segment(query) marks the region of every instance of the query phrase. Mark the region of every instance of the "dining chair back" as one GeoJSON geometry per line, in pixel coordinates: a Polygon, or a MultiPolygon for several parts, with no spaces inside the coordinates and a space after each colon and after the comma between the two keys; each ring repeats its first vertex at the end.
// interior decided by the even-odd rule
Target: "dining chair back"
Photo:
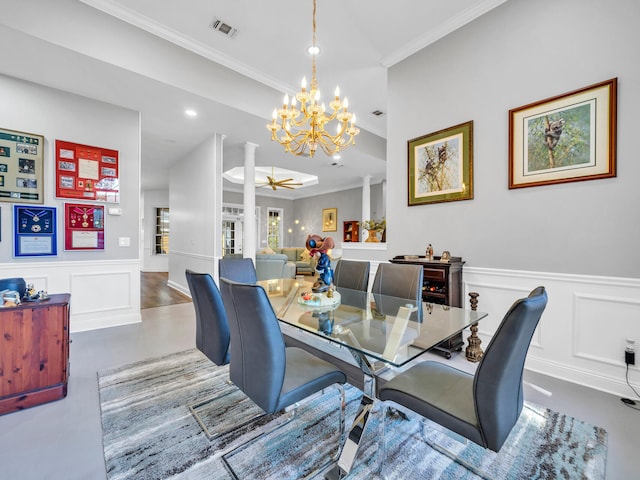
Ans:
{"type": "Polygon", "coordinates": [[[225,365],[229,363],[229,355],[230,333],[227,317],[220,292],[211,275],[207,273],[198,273],[187,269],[185,273],[194,306],[196,319],[196,347],[216,365],[225,365]]]}
{"type": "Polygon", "coordinates": [[[377,268],[372,287],[372,291],[376,304],[376,309],[381,313],[395,315],[399,307],[404,305],[401,299],[407,299],[417,306],[417,310],[413,312],[411,318],[417,321],[422,321],[422,301],[423,269],[421,265],[400,264],[388,263],[380,263],[377,268]]]}
{"type": "Polygon", "coordinates": [[[335,267],[333,282],[336,287],[346,288],[352,290],[367,291],[368,289],[370,266],[370,262],[366,261],[357,261],[340,259],[335,267]]]}
{"type": "Polygon", "coordinates": [[[229,279],[236,282],[253,284],[257,282],[257,276],[255,267],[251,258],[237,258],[232,257],[228,258],[221,258],[219,261],[219,277],[229,279]]]}

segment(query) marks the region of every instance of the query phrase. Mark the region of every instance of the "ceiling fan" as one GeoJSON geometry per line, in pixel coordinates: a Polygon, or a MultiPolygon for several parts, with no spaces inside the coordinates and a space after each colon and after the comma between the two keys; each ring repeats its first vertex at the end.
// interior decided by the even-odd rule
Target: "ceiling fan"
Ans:
{"type": "Polygon", "coordinates": [[[279,187],[289,189],[293,189],[297,186],[301,186],[304,184],[297,182],[293,182],[294,178],[290,178],[282,180],[275,180],[274,167],[272,167],[272,175],[270,176],[267,175],[267,182],[261,182],[256,186],[261,187],[271,187],[275,191],[279,187]]]}

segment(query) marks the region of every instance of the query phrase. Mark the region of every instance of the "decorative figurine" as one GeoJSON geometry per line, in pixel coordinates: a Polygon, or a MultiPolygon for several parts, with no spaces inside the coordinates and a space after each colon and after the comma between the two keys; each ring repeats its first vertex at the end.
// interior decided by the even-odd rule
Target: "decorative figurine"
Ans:
{"type": "Polygon", "coordinates": [[[319,253],[319,258],[316,266],[316,270],[319,275],[312,288],[313,292],[323,292],[328,290],[333,280],[333,273],[327,251],[335,247],[332,237],[328,236],[324,238],[316,234],[307,236],[306,247],[312,257],[317,253],[319,253]]]}
{"type": "Polygon", "coordinates": [[[429,244],[426,250],[426,259],[429,261],[433,261],[434,257],[434,253],[433,248],[431,244],[429,244]]]}
{"type": "Polygon", "coordinates": [[[450,252],[448,251],[443,251],[440,261],[443,262],[449,262],[451,258],[450,252]]]}

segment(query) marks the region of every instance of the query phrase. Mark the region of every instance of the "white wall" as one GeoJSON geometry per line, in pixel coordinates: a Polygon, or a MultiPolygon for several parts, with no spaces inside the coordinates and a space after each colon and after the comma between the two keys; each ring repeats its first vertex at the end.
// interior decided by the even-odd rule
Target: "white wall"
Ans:
{"type": "MultiPolygon", "coordinates": [[[[541,1],[512,0],[389,69],[388,136],[388,246],[390,254],[422,253],[429,242],[438,253],[445,249],[466,260],[464,277],[467,289],[481,292],[479,308],[492,313],[492,320],[480,324],[487,337],[512,301],[541,283],[549,289],[549,303],[527,361],[530,368],[609,391],[629,394],[624,384],[624,340],[628,337],[640,341],[640,223],[638,219],[640,164],[637,159],[637,118],[634,107],[640,104],[640,64],[635,60],[640,36],[636,23],[640,15],[640,3],[634,0],[590,0],[541,1]],[[618,174],[617,178],[508,190],[508,110],[599,82],[618,76],[618,174]],[[407,207],[407,140],[473,119],[474,123],[474,200],[407,207]]],[[[631,368],[630,377],[637,386],[640,379],[638,366],[631,368]]]]}
{"type": "Polygon", "coordinates": [[[169,203],[171,219],[171,226],[169,264],[169,285],[189,295],[185,275],[185,269],[217,275],[217,261],[221,255],[221,242],[222,178],[221,174],[222,156],[222,136],[214,134],[172,165],[170,172],[169,203]]]}
{"type": "Polygon", "coordinates": [[[169,264],[168,255],[160,254],[155,254],[155,236],[156,208],[169,208],[169,190],[143,190],[142,195],[143,212],[144,212],[142,221],[143,229],[141,233],[143,246],[142,259],[142,271],[147,272],[168,272],[169,268],[169,264]]]}
{"type": "Polygon", "coordinates": [[[140,321],[139,272],[139,249],[140,122],[139,113],[5,76],[0,75],[0,116],[3,128],[40,134],[45,137],[44,164],[44,205],[57,208],[58,255],[54,257],[13,257],[12,203],[0,202],[2,214],[2,240],[0,244],[0,277],[23,277],[38,289],[44,289],[51,293],[71,293],[71,331],[77,331],[140,321]],[[105,215],[105,247],[103,251],[80,252],[76,251],[64,251],[64,200],[55,199],[54,147],[56,139],[118,150],[119,160],[122,216],[105,215]],[[129,237],[130,247],[119,247],[119,237],[129,237]]]}

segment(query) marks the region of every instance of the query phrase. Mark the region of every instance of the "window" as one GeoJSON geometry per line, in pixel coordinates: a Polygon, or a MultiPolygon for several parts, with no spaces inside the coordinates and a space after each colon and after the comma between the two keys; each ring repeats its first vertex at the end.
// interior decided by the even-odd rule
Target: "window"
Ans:
{"type": "Polygon", "coordinates": [[[156,208],[155,244],[155,254],[169,254],[169,208],[156,208]]]}
{"type": "Polygon", "coordinates": [[[277,248],[281,246],[282,242],[282,223],[283,209],[278,209],[268,208],[267,231],[267,243],[269,247],[273,248],[277,248]]]}

